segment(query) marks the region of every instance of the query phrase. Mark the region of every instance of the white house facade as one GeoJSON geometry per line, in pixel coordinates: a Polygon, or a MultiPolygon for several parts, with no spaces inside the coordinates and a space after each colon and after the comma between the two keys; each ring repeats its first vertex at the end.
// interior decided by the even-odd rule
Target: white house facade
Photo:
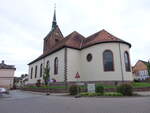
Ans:
{"type": "Polygon", "coordinates": [[[69,36],[63,37],[63,36],[57,24],[55,12],[54,13],[54,17],[52,25],[52,29],[48,35],[44,38],[44,45],[43,54],[36,59],[29,63],[29,73],[28,84],[35,84],[39,79],[43,81],[43,75],[44,69],[47,65],[50,70],[50,79],[52,79],[56,80],[56,82],[68,83],[75,82],[77,81],[75,77],[76,73],[78,72],[80,76],[79,81],[82,82],[116,82],[116,81],[120,82],[125,81],[129,82],[133,80],[132,75],[130,63],[130,52],[131,44],[116,37],[109,33],[105,30],[102,30],[88,37],[85,37],[75,31],[68,35],[69,36]]]}
{"type": "Polygon", "coordinates": [[[137,62],[133,67],[133,77],[135,80],[139,80],[140,81],[145,80],[149,78],[150,78],[149,74],[148,69],[149,62],[144,61],[142,60],[138,60],[137,62]]]}
{"type": "Polygon", "coordinates": [[[1,64],[0,62],[0,87],[8,88],[12,88],[13,87],[14,73],[16,69],[13,65],[6,65],[3,60],[1,64]]]}

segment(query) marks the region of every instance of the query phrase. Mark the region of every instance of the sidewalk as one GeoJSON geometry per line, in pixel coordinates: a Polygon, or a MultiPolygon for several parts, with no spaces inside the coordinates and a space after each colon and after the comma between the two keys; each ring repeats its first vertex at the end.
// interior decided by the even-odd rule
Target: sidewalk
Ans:
{"type": "Polygon", "coordinates": [[[139,94],[137,95],[146,96],[150,96],[150,91],[142,91],[138,92],[133,92],[139,94]]]}
{"type": "MultiPolygon", "coordinates": [[[[50,95],[55,96],[65,96],[69,94],[67,93],[50,93],[50,95]]],[[[33,94],[44,95],[46,95],[46,92],[39,92],[27,91],[23,91],[25,92],[29,92],[33,94]]]]}

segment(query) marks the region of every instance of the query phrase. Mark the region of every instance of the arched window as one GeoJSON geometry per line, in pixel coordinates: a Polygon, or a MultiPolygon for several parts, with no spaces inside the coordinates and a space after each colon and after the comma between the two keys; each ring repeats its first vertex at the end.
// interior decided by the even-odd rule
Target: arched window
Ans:
{"type": "Polygon", "coordinates": [[[49,68],[49,61],[47,61],[46,66],[46,68],[49,68]]]}
{"type": "Polygon", "coordinates": [[[129,55],[127,51],[124,53],[124,57],[125,67],[126,71],[131,71],[130,64],[129,55]]]}
{"type": "Polygon", "coordinates": [[[103,59],[104,67],[104,71],[114,71],[114,66],[113,55],[112,51],[108,50],[105,50],[103,53],[103,59]]]}
{"type": "Polygon", "coordinates": [[[33,66],[31,69],[31,74],[30,78],[32,79],[33,71],[33,66]]]}
{"type": "Polygon", "coordinates": [[[37,64],[35,67],[35,79],[37,76],[37,64]]]}
{"type": "Polygon", "coordinates": [[[40,77],[42,77],[42,63],[40,66],[40,77]]]}
{"type": "Polygon", "coordinates": [[[56,57],[54,61],[54,74],[58,74],[58,58],[56,57]]]}

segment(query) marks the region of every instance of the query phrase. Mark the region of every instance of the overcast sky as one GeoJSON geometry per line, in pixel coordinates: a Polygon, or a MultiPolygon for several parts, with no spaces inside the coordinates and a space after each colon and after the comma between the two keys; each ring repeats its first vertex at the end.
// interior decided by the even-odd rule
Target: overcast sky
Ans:
{"type": "Polygon", "coordinates": [[[36,58],[42,53],[43,47],[43,39],[51,29],[51,24],[53,16],[54,8],[54,3],[56,3],[57,11],[57,22],[64,36],[67,35],[73,31],[77,31],[86,37],[102,29],[104,29],[116,36],[132,44],[131,53],[131,62],[133,66],[138,59],[147,61],[150,57],[150,0],[0,0],[0,60],[5,60],[5,63],[15,65],[17,69],[15,75],[15,76],[19,76],[24,73],[28,73],[28,66],[27,64],[36,58]]]}

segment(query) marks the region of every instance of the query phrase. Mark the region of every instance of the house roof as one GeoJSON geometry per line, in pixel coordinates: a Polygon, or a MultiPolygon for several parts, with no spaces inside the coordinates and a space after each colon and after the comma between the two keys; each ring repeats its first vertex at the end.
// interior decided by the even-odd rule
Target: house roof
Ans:
{"type": "Polygon", "coordinates": [[[59,42],[51,49],[45,54],[43,54],[36,59],[29,63],[29,65],[49,55],[65,47],[76,49],[80,50],[94,45],[96,44],[105,43],[123,43],[129,45],[130,48],[131,46],[131,44],[114,36],[106,31],[107,30],[102,29],[104,30],[98,31],[100,32],[95,33],[92,35],[86,38],[79,33],[75,31],[70,34],[63,39],[59,42]]]}
{"type": "Polygon", "coordinates": [[[29,65],[47,56],[65,47],[76,49],[79,49],[80,51],[81,47],[81,42],[83,41],[84,37],[80,34],[77,32],[75,31],[73,32],[67,36],[59,42],[58,42],[56,46],[53,47],[50,51],[45,54],[40,55],[38,58],[29,63],[29,65]]]}
{"type": "Polygon", "coordinates": [[[147,61],[139,60],[140,61],[146,65],[148,65],[148,62],[147,61]]]}
{"type": "Polygon", "coordinates": [[[0,69],[12,69],[16,70],[17,69],[13,66],[15,65],[8,65],[4,63],[4,62],[3,60],[1,64],[0,62],[0,69]]]}
{"type": "Polygon", "coordinates": [[[131,47],[131,44],[121,39],[120,39],[106,31],[107,30],[102,29],[104,30],[98,31],[100,32],[95,33],[92,35],[86,38],[84,41],[82,48],[85,48],[96,44],[103,43],[114,43],[115,42],[124,43],[130,46],[128,47],[131,47]]]}

